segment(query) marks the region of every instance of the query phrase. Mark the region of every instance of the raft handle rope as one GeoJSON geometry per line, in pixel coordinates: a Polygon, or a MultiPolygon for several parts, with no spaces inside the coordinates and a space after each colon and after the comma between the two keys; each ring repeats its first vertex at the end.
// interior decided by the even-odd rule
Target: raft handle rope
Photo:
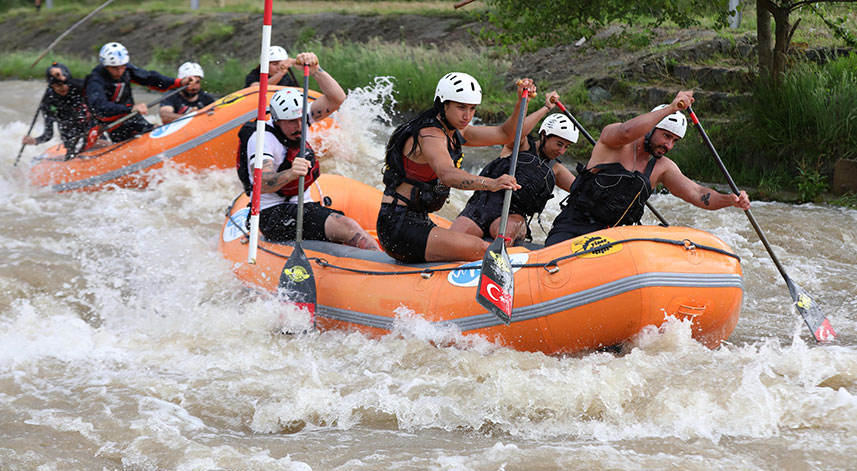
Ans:
{"type": "MultiPolygon", "coordinates": [[[[552,274],[560,271],[558,265],[561,261],[586,255],[595,252],[599,252],[619,244],[634,242],[655,242],[679,246],[689,250],[703,249],[728,256],[741,261],[739,256],[723,249],[694,243],[689,239],[677,240],[658,238],[632,238],[613,241],[585,250],[553,259],[545,263],[511,264],[511,268],[542,268],[552,274]]],[[[381,271],[363,270],[345,267],[332,264],[326,259],[321,257],[308,257],[309,260],[315,261],[317,265],[323,268],[331,268],[353,273],[380,276],[407,275],[419,274],[425,279],[430,278],[434,273],[455,271],[465,267],[460,266],[440,268],[426,268],[417,270],[395,271],[381,271]]],[[[243,232],[242,244],[246,244],[243,239],[247,238],[248,232],[233,219],[231,212],[240,195],[235,199],[230,207],[226,210],[226,214],[232,224],[243,232]]],[[[259,246],[258,249],[270,254],[288,260],[288,255],[281,254],[265,247],[259,246]]]]}

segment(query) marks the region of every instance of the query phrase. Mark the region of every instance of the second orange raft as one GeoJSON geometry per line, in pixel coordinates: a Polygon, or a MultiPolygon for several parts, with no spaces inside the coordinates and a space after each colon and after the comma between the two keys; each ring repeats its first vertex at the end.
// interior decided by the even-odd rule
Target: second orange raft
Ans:
{"type": "MultiPolygon", "coordinates": [[[[148,184],[150,177],[147,172],[160,168],[168,161],[191,170],[199,170],[235,167],[238,142],[238,129],[246,122],[256,117],[259,91],[258,87],[249,87],[223,97],[197,112],[156,128],[149,132],[125,141],[108,146],[87,151],[72,159],[65,160],[65,149],[61,146],[53,147],[37,158],[30,171],[30,183],[39,186],[49,186],[55,191],[93,191],[112,185],[124,187],[142,187],[148,184]]],[[[331,127],[333,123],[330,117],[312,126],[314,131],[331,127]]],[[[268,99],[278,90],[285,87],[273,86],[268,91],[268,99]]],[[[310,90],[308,99],[313,100],[321,95],[317,92],[310,90]]]]}
{"type": "MultiPolygon", "coordinates": [[[[514,267],[515,294],[511,324],[507,326],[475,301],[481,262],[430,263],[406,266],[384,254],[320,241],[304,241],[302,246],[311,263],[317,286],[316,322],[319,329],[354,329],[373,335],[382,335],[392,330],[397,313],[403,308],[437,324],[453,324],[466,334],[478,334],[513,349],[551,354],[582,351],[620,344],[650,325],[659,326],[670,316],[691,321],[694,338],[713,349],[731,334],[739,317],[743,295],[740,259],[719,239],[706,232],[685,227],[625,226],[595,232],[549,247],[513,247],[508,250],[514,267]]],[[[241,195],[229,209],[219,239],[219,249],[242,281],[275,293],[284,267],[293,245],[260,241],[256,265],[248,265],[245,223],[249,213],[247,196],[241,195]]],[[[314,198],[344,212],[373,233],[382,194],[377,189],[342,176],[323,175],[312,188],[314,198]]]]}

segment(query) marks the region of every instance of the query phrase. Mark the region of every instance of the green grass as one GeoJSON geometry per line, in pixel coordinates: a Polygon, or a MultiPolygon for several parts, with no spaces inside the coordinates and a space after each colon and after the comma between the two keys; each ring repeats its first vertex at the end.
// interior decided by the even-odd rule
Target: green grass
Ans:
{"type": "Polygon", "coordinates": [[[373,40],[366,44],[352,44],[335,41],[325,44],[311,42],[298,48],[314,51],[319,57],[323,67],[331,73],[345,89],[368,85],[377,76],[394,76],[398,109],[419,110],[430,106],[438,80],[449,71],[460,71],[473,75],[483,88],[483,101],[476,114],[485,120],[487,116],[504,116],[510,112],[515,99],[514,93],[503,78],[509,67],[508,62],[469,48],[458,48],[442,51],[435,48],[410,46],[403,43],[389,43],[373,40]]]}
{"type": "MultiPolygon", "coordinates": [[[[334,12],[364,15],[413,14],[432,16],[474,16],[485,10],[485,5],[478,1],[460,9],[454,9],[451,1],[437,1],[402,0],[394,1],[358,0],[338,1],[334,0],[312,1],[303,1],[275,2],[273,11],[275,15],[316,13],[321,12],[334,12]]],[[[158,13],[179,13],[192,12],[189,1],[139,0],[115,0],[104,10],[115,11],[128,11],[158,13]]],[[[199,0],[199,12],[227,12],[253,14],[263,14],[264,3],[258,0],[199,0]]],[[[85,14],[101,5],[104,0],[78,0],[73,3],[55,2],[51,12],[78,12],[85,14]]],[[[30,15],[34,10],[32,0],[2,0],[0,4],[0,14],[21,16],[30,15]]],[[[43,6],[41,13],[49,12],[43,6]]]]}

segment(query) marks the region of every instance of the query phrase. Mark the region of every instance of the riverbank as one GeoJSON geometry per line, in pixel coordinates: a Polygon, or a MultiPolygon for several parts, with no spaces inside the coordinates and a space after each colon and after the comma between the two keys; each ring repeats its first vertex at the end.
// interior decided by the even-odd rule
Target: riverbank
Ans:
{"type": "MultiPolygon", "coordinates": [[[[824,194],[824,180],[832,181],[832,162],[811,168],[807,178],[791,165],[783,166],[780,154],[753,135],[748,136],[748,111],[752,106],[755,67],[755,36],[748,23],[736,30],[722,30],[664,27],[645,32],[646,36],[614,25],[591,37],[523,54],[489,44],[478,32],[490,26],[477,15],[451,10],[447,13],[362,15],[332,11],[274,16],[273,44],[282,44],[292,51],[312,50],[318,53],[324,65],[347,90],[368,85],[376,76],[396,77],[394,109],[407,113],[425,107],[438,77],[451,70],[465,70],[477,77],[487,94],[477,116],[487,123],[505,120],[514,100],[513,85],[518,77],[534,77],[541,90],[558,90],[564,103],[595,137],[605,124],[633,117],[659,103],[668,102],[678,89],[695,89],[697,106],[714,143],[722,143],[721,154],[741,187],[757,187],[754,198],[794,201],[839,201],[824,194]],[[783,196],[801,184],[812,186],[796,199],[783,196]]],[[[0,43],[5,51],[19,51],[0,55],[0,78],[39,78],[51,58],[69,62],[76,76],[84,76],[94,64],[98,48],[106,42],[118,40],[129,46],[135,64],[169,73],[186,59],[200,62],[206,70],[206,88],[221,95],[242,87],[244,74],[255,66],[258,53],[259,15],[255,12],[143,12],[137,11],[101,12],[58,44],[52,53],[31,69],[32,60],[81,15],[81,11],[56,11],[32,15],[6,15],[0,18],[0,43]]],[[[703,144],[694,138],[673,156],[689,176],[708,182],[722,178],[703,144]]],[[[570,149],[571,160],[586,160],[589,151],[586,145],[570,149]]],[[[530,109],[542,105],[538,97],[530,109]]]]}

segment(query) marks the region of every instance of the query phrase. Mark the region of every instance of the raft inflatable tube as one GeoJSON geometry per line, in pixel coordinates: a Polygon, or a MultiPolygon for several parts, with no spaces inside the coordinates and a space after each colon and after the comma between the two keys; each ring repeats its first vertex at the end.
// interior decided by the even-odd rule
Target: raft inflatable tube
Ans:
{"type": "MultiPolygon", "coordinates": [[[[246,88],[225,96],[196,112],[156,128],[149,132],[119,143],[87,151],[69,160],[65,160],[65,148],[61,145],[53,147],[35,159],[29,175],[31,183],[37,186],[49,186],[55,191],[95,191],[111,185],[123,187],[144,187],[151,181],[146,172],[160,168],[169,160],[191,171],[210,169],[234,168],[236,164],[236,153],[238,145],[238,129],[246,122],[257,117],[259,88],[255,86],[246,88]]],[[[326,129],[335,125],[330,117],[313,125],[313,130],[326,129]]],[[[273,86],[268,89],[268,102],[275,91],[285,87],[273,86]]],[[[311,90],[308,97],[312,102],[322,94],[311,90]]],[[[317,148],[317,142],[313,142],[311,134],[310,143],[317,148]]]]}
{"type": "MultiPolygon", "coordinates": [[[[302,246],[313,270],[317,286],[316,327],[320,329],[352,329],[377,337],[391,331],[397,310],[403,306],[432,323],[456,325],[463,334],[477,334],[512,349],[553,354],[577,352],[618,345],[632,338],[646,326],[661,326],[669,316],[692,322],[693,338],[713,349],[731,334],[739,318],[743,295],[742,271],[739,259],[723,241],[706,232],[684,227],[624,226],[591,233],[550,247],[534,245],[510,247],[509,252],[515,274],[514,306],[509,326],[477,304],[476,293],[481,261],[406,265],[384,254],[326,242],[302,241],[302,246]]],[[[247,264],[247,240],[248,198],[241,194],[228,209],[218,246],[223,256],[231,262],[238,278],[253,287],[275,293],[284,267],[293,245],[260,240],[256,264],[247,264]]],[[[382,193],[377,189],[345,177],[324,174],[312,188],[313,199],[345,212],[373,234],[382,193]]]]}

